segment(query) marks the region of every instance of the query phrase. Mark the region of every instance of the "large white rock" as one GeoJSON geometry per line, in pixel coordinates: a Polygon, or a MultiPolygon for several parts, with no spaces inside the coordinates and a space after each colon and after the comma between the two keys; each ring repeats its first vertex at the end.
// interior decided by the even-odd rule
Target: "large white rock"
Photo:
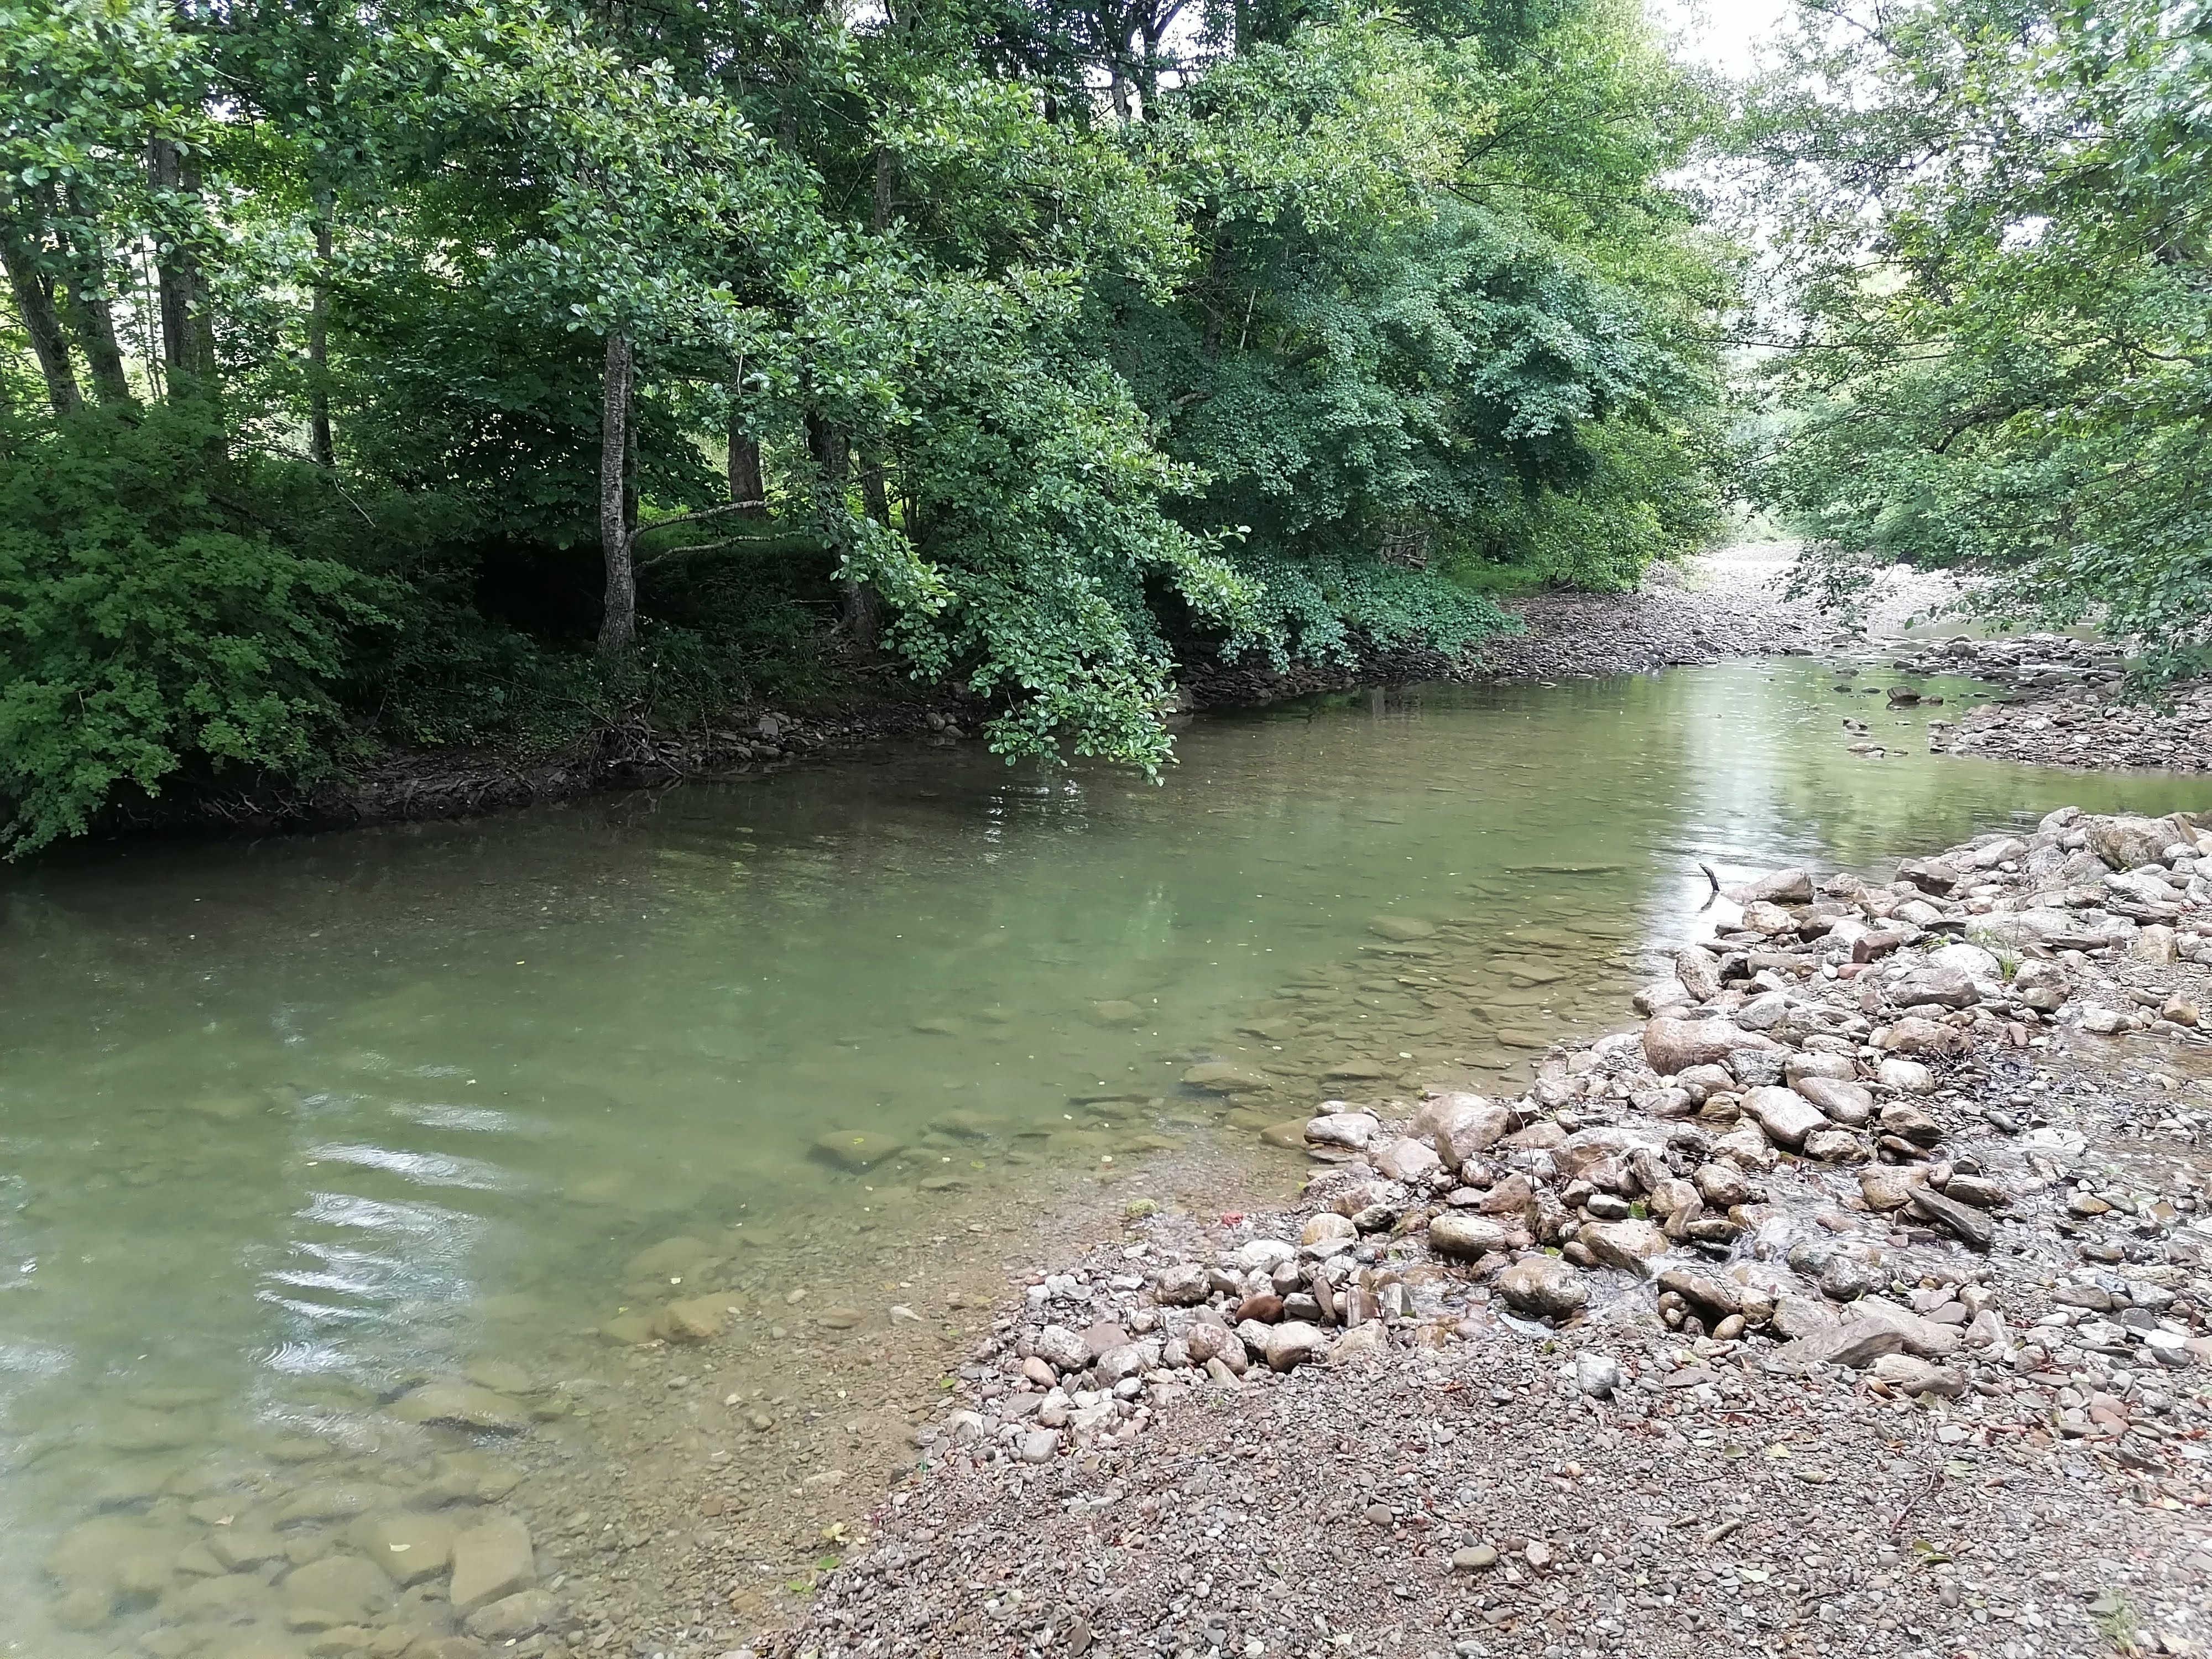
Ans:
{"type": "Polygon", "coordinates": [[[1804,1095],[1789,1088],[1763,1087],[1750,1090],[1744,1098],[1744,1108],[1755,1118],[1768,1138],[1778,1145],[1793,1151],[1802,1149],[1808,1134],[1828,1125],[1828,1116],[1804,1095]]]}

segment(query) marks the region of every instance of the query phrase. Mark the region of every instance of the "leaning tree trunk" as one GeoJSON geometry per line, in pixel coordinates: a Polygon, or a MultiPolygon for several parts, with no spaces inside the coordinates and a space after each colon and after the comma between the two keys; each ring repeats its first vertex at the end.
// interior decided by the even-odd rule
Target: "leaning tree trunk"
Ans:
{"type": "Polygon", "coordinates": [[[57,415],[70,415],[82,407],[82,398],[56,303],[53,283],[33,246],[15,222],[0,223],[0,263],[4,263],[15,307],[25,327],[46,382],[50,403],[57,415]]]}
{"type": "Polygon", "coordinates": [[[103,404],[124,404],[135,401],[113,324],[111,301],[105,294],[72,283],[68,292],[66,311],[70,328],[84,351],[96,397],[103,404]]]}
{"type": "Polygon", "coordinates": [[[634,369],[631,341],[618,329],[607,336],[603,390],[603,436],[599,474],[599,515],[605,579],[603,613],[597,648],[602,659],[615,660],[629,653],[635,635],[636,594],[632,540],[629,524],[627,463],[634,369]]]}
{"type": "Polygon", "coordinates": [[[109,282],[112,264],[105,254],[99,228],[88,222],[81,199],[72,191],[57,205],[67,207],[66,216],[58,215],[70,275],[61,294],[64,321],[85,355],[96,396],[105,404],[125,404],[135,401],[114,325],[109,282]]]}

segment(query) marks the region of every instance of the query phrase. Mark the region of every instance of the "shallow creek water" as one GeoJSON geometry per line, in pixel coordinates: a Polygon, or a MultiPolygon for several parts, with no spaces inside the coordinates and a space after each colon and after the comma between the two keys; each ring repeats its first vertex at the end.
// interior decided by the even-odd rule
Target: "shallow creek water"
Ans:
{"type": "Polygon", "coordinates": [[[2212,805],[2204,780],[2088,777],[1925,755],[1926,709],[1895,711],[1790,659],[1554,686],[1436,688],[1334,699],[1194,726],[1161,787],[1109,773],[1010,771],[973,745],[872,757],[467,823],[234,845],[113,848],[0,884],[6,1052],[0,1071],[0,1650],[46,1656],[337,1653],[329,1601],[365,1633],[394,1612],[334,1568],[292,1595],[293,1575],[360,1548],[364,1517],[487,1478],[466,1430],[396,1420],[388,1407],[411,1385],[473,1375],[513,1412],[516,1443],[545,1433],[589,1455],[594,1387],[614,1388],[644,1320],[671,1297],[729,1291],[771,1377],[781,1343],[829,1329],[882,1332],[903,1292],[880,1268],[1058,1181],[1098,1179],[1194,1137],[1238,1145],[1327,1096],[1389,1097],[1432,1082],[1498,1087],[1559,1036],[1617,1023],[1652,951],[1698,933],[1708,861],[1727,876],[1795,860],[1862,866],[2066,803],[2150,811],[2212,805]],[[1846,752],[1845,713],[1905,752],[1875,760],[1846,752]],[[78,1558],[41,1565],[72,1527],[78,1558]]]}

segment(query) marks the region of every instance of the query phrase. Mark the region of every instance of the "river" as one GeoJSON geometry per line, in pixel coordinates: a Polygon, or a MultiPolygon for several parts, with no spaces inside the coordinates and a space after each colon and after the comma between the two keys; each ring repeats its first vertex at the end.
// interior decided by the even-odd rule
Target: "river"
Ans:
{"type": "MultiPolygon", "coordinates": [[[[806,1381],[781,1347],[945,1321],[947,1297],[910,1266],[1018,1201],[1124,1179],[1153,1153],[1199,1145],[1237,1152],[1325,1097],[1402,1094],[1429,1083],[1504,1088],[1556,1036],[1618,1023],[1654,951],[1698,933],[1708,862],[1727,875],[1793,861],[1864,866],[2071,803],[2107,811],[2212,808],[2212,781],[2063,774],[1925,754],[1925,720],[1956,706],[1893,710],[1802,659],[1554,685],[1431,689],[1336,698],[1194,725],[1161,785],[1100,771],[1010,770],[973,745],[835,760],[757,779],[593,799],[482,821],[232,844],[136,844],[52,861],[0,884],[7,1053],[0,1097],[0,1651],[51,1656],[343,1653],[398,1620],[439,1628],[434,1582],[392,1602],[337,1571],[385,1510],[421,1509],[480,1466],[454,1454],[498,1443],[530,1477],[513,1500],[535,1515],[570,1501],[529,1447],[545,1438],[586,1462],[661,1304],[711,1291],[734,1304],[761,1385],[730,1392],[803,1416],[806,1381]],[[405,1420],[405,1390],[467,1377],[491,1434],[405,1420]],[[41,1564],[64,1534],[78,1553],[136,1560],[131,1574],[51,1578],[41,1564]],[[1847,714],[1897,754],[1850,754],[1847,714]]],[[[579,1588],[599,1558],[571,1550],[579,1588]]]]}

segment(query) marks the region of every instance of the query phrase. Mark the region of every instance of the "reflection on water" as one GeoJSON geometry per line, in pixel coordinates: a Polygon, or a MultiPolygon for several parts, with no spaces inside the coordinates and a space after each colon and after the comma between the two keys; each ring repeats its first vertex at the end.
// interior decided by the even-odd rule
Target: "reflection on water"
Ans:
{"type": "MultiPolygon", "coordinates": [[[[27,1607],[25,1652],[128,1652],[149,1629],[179,1655],[217,1628],[301,1639],[278,1589],[294,1558],[348,1546],[336,1518],[296,1512],[302,1480],[359,1480],[461,1443],[385,1409],[404,1388],[476,1369],[501,1399],[606,1364],[643,1304],[710,1289],[765,1319],[797,1241],[858,1276],[889,1239],[921,1239],[1050,1170],[1106,1170],[1190,1132],[1253,1131],[1329,1095],[1375,1096],[1448,1079],[1493,1087],[1564,1030],[1617,1021],[1641,951],[1694,933],[1707,863],[1740,871],[1791,860],[1859,864],[2066,802],[2152,811],[2212,805],[2204,781],[2089,778],[1924,755],[1924,710],[1894,713],[1798,661],[1596,683],[1357,696],[1197,726],[1162,787],[1108,774],[1011,772],[972,748],[821,765],[769,780],[600,800],[477,823],[228,847],[130,848],[11,879],[0,947],[9,1052],[0,1081],[0,1606],[27,1607]],[[103,1504],[145,1564],[131,1584],[64,1560],[58,1583],[38,1565],[61,1530],[103,1504]],[[259,1504],[285,1549],[242,1567],[204,1558],[230,1492],[259,1504]],[[1882,760],[1846,753],[1846,714],[1908,752],[1882,760]]],[[[519,1421],[557,1419],[565,1395],[537,1394],[519,1421]]]]}

